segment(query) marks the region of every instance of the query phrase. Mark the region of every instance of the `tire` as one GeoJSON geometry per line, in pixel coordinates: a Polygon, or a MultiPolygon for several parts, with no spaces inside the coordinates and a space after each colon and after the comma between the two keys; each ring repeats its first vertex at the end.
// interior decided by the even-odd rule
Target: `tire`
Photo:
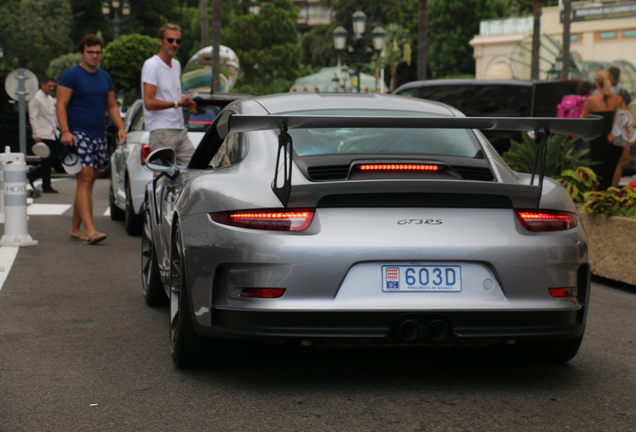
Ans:
{"type": "Polygon", "coordinates": [[[142,232],[144,220],[144,214],[139,215],[135,214],[134,209],[132,202],[132,197],[129,180],[126,183],[126,202],[124,214],[124,222],[126,231],[130,235],[138,235],[142,232]]]}
{"type": "Polygon", "coordinates": [[[580,347],[583,338],[583,334],[579,337],[573,338],[541,339],[535,340],[517,340],[516,344],[505,348],[507,353],[514,362],[521,363],[560,364],[566,363],[576,356],[580,347]]]}
{"type": "Polygon", "coordinates": [[[112,179],[110,183],[109,194],[109,200],[110,214],[111,220],[118,221],[124,220],[125,216],[125,212],[118,207],[115,203],[115,199],[114,195],[112,179]]]}
{"type": "Polygon", "coordinates": [[[152,226],[150,216],[150,209],[147,208],[147,204],[144,204],[144,222],[142,230],[141,260],[142,276],[142,288],[145,301],[148,306],[162,306],[168,304],[168,298],[164,289],[163,283],[161,281],[156,255],[152,238],[152,226]]]}
{"type": "Polygon", "coordinates": [[[182,242],[179,223],[177,221],[171,247],[170,260],[169,288],[170,300],[170,337],[172,358],[177,367],[184,368],[203,366],[208,362],[212,349],[210,340],[200,337],[195,333],[191,308],[190,297],[186,273],[182,242]]]}

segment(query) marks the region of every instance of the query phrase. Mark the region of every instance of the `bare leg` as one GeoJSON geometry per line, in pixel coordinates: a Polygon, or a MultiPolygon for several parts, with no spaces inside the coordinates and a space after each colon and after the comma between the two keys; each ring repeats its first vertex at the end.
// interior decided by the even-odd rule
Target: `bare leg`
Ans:
{"type": "Polygon", "coordinates": [[[614,187],[618,187],[619,183],[623,173],[623,169],[622,165],[618,165],[615,171],[614,176],[612,182],[612,186],[614,187]]]}
{"type": "Polygon", "coordinates": [[[95,228],[93,222],[93,216],[92,193],[93,186],[99,172],[92,167],[82,167],[82,171],[76,175],[77,185],[72,220],[71,235],[77,235],[81,233],[80,227],[83,222],[86,232],[86,236],[89,237],[99,233],[95,228]]]}

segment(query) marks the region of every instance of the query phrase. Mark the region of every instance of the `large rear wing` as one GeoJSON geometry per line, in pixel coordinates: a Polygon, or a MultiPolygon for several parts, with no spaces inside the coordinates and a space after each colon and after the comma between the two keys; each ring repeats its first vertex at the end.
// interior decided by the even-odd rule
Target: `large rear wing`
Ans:
{"type": "Polygon", "coordinates": [[[603,126],[603,117],[592,115],[582,119],[515,117],[450,117],[410,116],[406,117],[364,116],[286,115],[269,115],[235,114],[225,112],[219,122],[217,129],[222,138],[230,132],[241,132],[284,129],[323,128],[428,128],[532,131],[547,129],[553,133],[581,136],[585,141],[589,141],[600,136],[603,126]]]}
{"type": "Polygon", "coordinates": [[[339,116],[317,115],[270,115],[236,114],[225,111],[217,123],[217,132],[222,139],[230,132],[242,132],[272,130],[280,130],[277,162],[272,189],[285,207],[288,203],[291,190],[291,180],[293,149],[293,141],[287,130],[292,129],[325,128],[419,128],[533,131],[537,137],[541,131],[545,133],[543,139],[538,143],[530,187],[534,184],[535,174],[539,173],[539,199],[540,199],[543,182],[547,151],[547,141],[550,134],[555,133],[580,136],[588,142],[600,136],[604,125],[604,119],[600,116],[592,115],[582,119],[515,117],[475,117],[391,116],[339,116]],[[284,176],[282,185],[279,186],[278,176],[281,168],[284,176]]]}

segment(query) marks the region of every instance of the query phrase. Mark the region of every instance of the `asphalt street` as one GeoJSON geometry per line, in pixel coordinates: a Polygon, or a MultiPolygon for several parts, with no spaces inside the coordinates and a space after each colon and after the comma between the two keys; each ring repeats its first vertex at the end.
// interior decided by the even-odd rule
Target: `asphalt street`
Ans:
{"type": "MultiPolygon", "coordinates": [[[[169,352],[168,309],[146,307],[141,292],[140,265],[140,237],[128,237],[121,222],[115,222],[103,214],[108,206],[108,180],[98,180],[94,194],[96,227],[110,236],[102,244],[91,246],[67,240],[72,210],[59,215],[32,215],[29,221],[29,233],[40,245],[20,248],[0,293],[0,432],[37,431],[517,431],[636,431],[636,288],[595,279],[586,335],[580,353],[567,365],[555,366],[506,364],[484,348],[410,349],[376,349],[344,348],[317,350],[310,348],[258,345],[233,367],[184,371],[174,368],[169,352]]],[[[36,204],[72,204],[75,181],[58,177],[53,186],[61,192],[35,199],[36,204]]]]}

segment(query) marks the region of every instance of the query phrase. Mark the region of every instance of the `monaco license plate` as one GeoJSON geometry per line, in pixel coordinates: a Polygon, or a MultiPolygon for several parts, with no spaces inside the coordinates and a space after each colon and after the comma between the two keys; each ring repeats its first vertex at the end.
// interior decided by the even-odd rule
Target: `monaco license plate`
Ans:
{"type": "Polygon", "coordinates": [[[461,281],[461,266],[437,266],[433,265],[419,266],[382,266],[382,289],[386,292],[406,292],[413,291],[436,292],[461,292],[462,288],[461,281]]]}

